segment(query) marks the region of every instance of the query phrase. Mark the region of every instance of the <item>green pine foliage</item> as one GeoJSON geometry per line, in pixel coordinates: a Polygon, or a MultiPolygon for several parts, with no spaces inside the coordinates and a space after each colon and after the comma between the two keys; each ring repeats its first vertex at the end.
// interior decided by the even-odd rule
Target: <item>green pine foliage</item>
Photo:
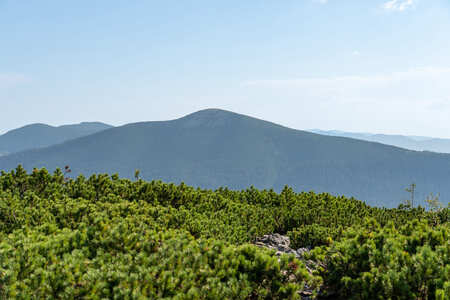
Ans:
{"type": "Polygon", "coordinates": [[[295,248],[308,247],[314,247],[331,244],[334,239],[338,239],[342,234],[343,228],[340,226],[336,228],[322,226],[318,224],[312,224],[308,225],[302,225],[301,227],[297,228],[292,231],[288,232],[288,237],[289,235],[291,241],[291,245],[295,248]]]}
{"type": "Polygon", "coordinates": [[[13,298],[27,299],[36,298],[71,299],[78,298],[99,299],[103,298],[128,299],[168,298],[187,299],[246,299],[250,298],[275,299],[296,298],[297,291],[301,290],[310,277],[303,265],[292,257],[285,257],[279,262],[272,252],[262,250],[250,245],[232,246],[223,242],[204,239],[194,239],[189,233],[170,230],[161,231],[152,229],[145,225],[124,220],[119,223],[110,224],[104,219],[98,219],[94,224],[88,225],[83,223],[75,230],[59,229],[55,226],[43,225],[31,230],[19,230],[3,238],[0,245],[1,269],[1,296],[8,299],[13,298]]]}
{"type": "Polygon", "coordinates": [[[51,174],[43,169],[28,174],[21,166],[12,172],[0,174],[0,299],[100,299],[104,298],[131,299],[173,298],[178,299],[296,299],[306,285],[314,290],[313,296],[328,294],[343,299],[448,299],[450,285],[448,208],[430,211],[421,208],[399,209],[374,208],[354,199],[310,192],[298,193],[287,187],[281,193],[251,188],[239,192],[223,188],[213,191],[192,188],[184,184],[176,185],[157,181],[147,182],[136,177],[134,181],[104,174],[70,179],[60,169],[51,174]],[[278,258],[273,251],[262,249],[250,244],[256,237],[275,232],[290,235],[293,247],[313,247],[310,259],[319,262],[320,268],[311,274],[303,262],[287,255],[278,258]]]}
{"type": "Polygon", "coordinates": [[[392,222],[382,228],[374,219],[369,219],[361,226],[354,227],[347,230],[340,241],[333,243],[329,246],[315,249],[310,257],[326,262],[327,270],[322,270],[322,274],[326,284],[334,289],[340,299],[448,299],[450,295],[450,245],[449,240],[450,228],[448,224],[432,227],[425,221],[413,220],[402,226],[395,226],[392,222]]]}

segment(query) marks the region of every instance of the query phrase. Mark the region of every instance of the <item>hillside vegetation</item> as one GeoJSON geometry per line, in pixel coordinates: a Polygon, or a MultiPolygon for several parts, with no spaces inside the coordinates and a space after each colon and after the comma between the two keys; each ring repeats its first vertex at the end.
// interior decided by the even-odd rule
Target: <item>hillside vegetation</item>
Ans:
{"type": "Polygon", "coordinates": [[[413,182],[417,184],[417,199],[424,199],[430,192],[440,193],[442,202],[447,203],[450,198],[450,154],[442,154],[412,151],[381,144],[346,138],[326,136],[291,129],[265,121],[222,110],[211,109],[197,112],[179,119],[169,121],[136,123],[113,128],[47,148],[0,157],[0,170],[12,170],[21,164],[29,171],[36,167],[51,170],[69,164],[72,168],[74,175],[83,174],[87,176],[100,173],[117,173],[122,177],[133,178],[134,170],[139,169],[144,179],[178,183],[184,182],[190,186],[213,189],[225,186],[239,191],[253,185],[259,189],[273,189],[280,193],[286,184],[296,191],[308,191],[323,192],[357,198],[375,206],[396,207],[405,197],[404,188],[413,182]]]}
{"type": "Polygon", "coordinates": [[[314,296],[330,296],[336,299],[447,299],[450,294],[450,276],[449,212],[448,208],[428,212],[421,208],[384,209],[371,207],[358,200],[310,192],[296,193],[286,186],[280,193],[252,188],[240,191],[221,188],[214,191],[198,189],[183,184],[177,185],[156,181],[148,182],[137,178],[133,181],[104,174],[70,179],[58,169],[52,175],[44,169],[34,169],[29,175],[21,166],[8,173],[2,172],[0,179],[0,299],[100,299],[104,298],[127,299],[171,298],[182,299],[296,299],[307,286],[315,290],[314,296]],[[274,232],[288,235],[297,247],[315,246],[308,256],[322,266],[312,273],[308,272],[304,262],[287,255],[278,259],[275,253],[249,244],[257,237],[274,232]]]}

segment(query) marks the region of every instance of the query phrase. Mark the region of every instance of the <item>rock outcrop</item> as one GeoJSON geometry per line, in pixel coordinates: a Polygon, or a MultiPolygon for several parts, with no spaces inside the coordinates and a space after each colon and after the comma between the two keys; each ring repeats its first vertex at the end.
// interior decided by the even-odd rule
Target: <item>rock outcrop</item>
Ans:
{"type": "MultiPolygon", "coordinates": [[[[311,249],[307,248],[292,249],[290,246],[290,241],[289,237],[277,233],[265,235],[261,237],[256,238],[254,244],[257,246],[266,248],[271,249],[276,251],[276,255],[279,256],[283,254],[293,254],[298,259],[304,262],[307,269],[310,274],[319,267],[319,264],[311,260],[306,259],[305,256],[311,249]]],[[[304,291],[301,292],[302,299],[311,299],[311,295],[313,294],[313,290],[310,287],[306,286],[304,291]]]]}
{"type": "Polygon", "coordinates": [[[296,250],[291,248],[290,247],[290,241],[289,237],[285,236],[284,236],[277,233],[265,235],[261,237],[256,238],[254,244],[260,247],[263,247],[275,250],[277,255],[286,254],[294,254],[298,258],[302,258],[306,252],[308,252],[311,250],[308,248],[300,248],[296,250]]]}

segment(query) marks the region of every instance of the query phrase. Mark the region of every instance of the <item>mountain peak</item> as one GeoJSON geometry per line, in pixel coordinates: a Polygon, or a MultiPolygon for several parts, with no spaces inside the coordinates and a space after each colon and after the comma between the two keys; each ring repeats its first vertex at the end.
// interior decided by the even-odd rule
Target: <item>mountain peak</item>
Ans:
{"type": "Polygon", "coordinates": [[[230,111],[219,109],[213,108],[209,108],[195,112],[179,119],[178,120],[184,123],[186,127],[206,126],[211,127],[215,127],[223,125],[232,120],[241,117],[245,116],[230,111]]]}
{"type": "Polygon", "coordinates": [[[233,112],[221,109],[215,108],[210,108],[206,109],[200,110],[199,111],[186,115],[185,118],[198,118],[213,117],[217,117],[229,115],[238,115],[238,114],[233,112]]]}
{"type": "Polygon", "coordinates": [[[0,154],[19,152],[25,150],[46,147],[64,142],[65,141],[92,134],[112,127],[113,126],[98,122],[81,122],[83,123],[57,126],[58,127],[40,123],[35,123],[11,130],[0,136],[0,154]]]}

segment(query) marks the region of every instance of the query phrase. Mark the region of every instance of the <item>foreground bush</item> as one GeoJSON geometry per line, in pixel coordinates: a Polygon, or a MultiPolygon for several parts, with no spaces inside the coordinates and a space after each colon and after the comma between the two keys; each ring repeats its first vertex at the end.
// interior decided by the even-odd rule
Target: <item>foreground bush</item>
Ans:
{"type": "Polygon", "coordinates": [[[292,257],[284,257],[279,261],[274,254],[251,245],[233,246],[218,241],[195,239],[189,234],[170,230],[163,232],[149,229],[145,226],[136,226],[125,221],[118,224],[105,224],[100,222],[94,226],[81,225],[78,230],[58,229],[51,225],[29,230],[19,230],[2,238],[0,245],[0,299],[19,298],[23,299],[40,298],[69,299],[77,298],[92,299],[110,298],[125,299],[169,298],[188,299],[295,299],[303,288],[305,282],[313,283],[303,264],[292,257]]]}
{"type": "Polygon", "coordinates": [[[330,245],[334,239],[339,239],[342,234],[342,227],[335,228],[327,227],[316,224],[312,224],[310,225],[304,225],[289,232],[288,233],[291,243],[292,247],[296,248],[307,247],[313,248],[319,246],[326,245],[330,245]]]}
{"type": "Polygon", "coordinates": [[[449,238],[450,228],[447,224],[433,228],[425,222],[413,221],[397,228],[392,223],[382,228],[376,221],[372,220],[358,228],[352,228],[347,231],[341,241],[334,243],[328,247],[315,249],[312,257],[326,262],[327,268],[322,274],[327,285],[333,288],[335,293],[342,299],[450,299],[450,247],[449,238]]]}
{"type": "Polygon", "coordinates": [[[223,188],[214,191],[197,189],[184,185],[167,184],[157,181],[130,180],[104,174],[67,179],[59,169],[53,174],[37,169],[29,174],[20,166],[13,172],[0,174],[0,299],[85,299],[117,298],[123,299],[169,298],[188,299],[276,299],[297,298],[306,284],[316,292],[323,281],[321,293],[342,299],[447,299],[449,292],[449,277],[448,208],[428,213],[424,208],[390,209],[369,207],[360,201],[326,194],[298,193],[287,187],[280,194],[270,190],[260,191],[252,188],[242,191],[233,191],[223,188]],[[316,246],[311,257],[318,264],[305,265],[292,257],[283,256],[279,259],[272,252],[249,245],[256,237],[276,232],[290,235],[293,247],[316,246]],[[312,265],[322,266],[312,273],[312,265]],[[366,224],[367,217],[374,220],[366,224]]]}

